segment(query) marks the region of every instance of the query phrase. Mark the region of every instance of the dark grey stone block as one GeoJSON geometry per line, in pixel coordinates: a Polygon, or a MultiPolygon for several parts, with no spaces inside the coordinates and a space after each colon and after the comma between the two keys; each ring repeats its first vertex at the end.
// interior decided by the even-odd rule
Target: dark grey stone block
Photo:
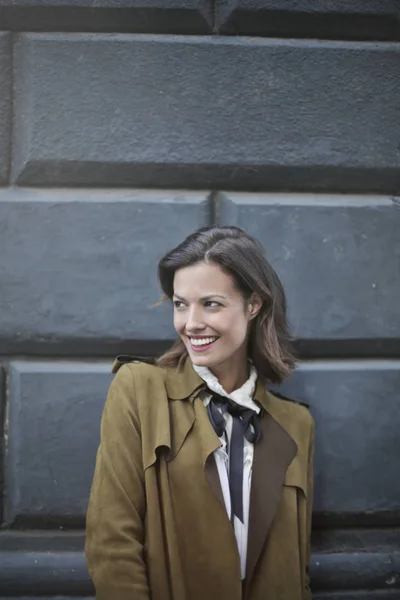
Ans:
{"type": "Polygon", "coordinates": [[[400,282],[398,275],[400,260],[400,207],[395,199],[368,196],[364,197],[315,195],[231,194],[220,195],[218,203],[218,221],[222,224],[232,224],[243,228],[262,242],[266,250],[266,254],[281,278],[288,296],[289,316],[294,336],[306,341],[318,343],[320,353],[327,351],[330,341],[352,341],[351,351],[360,355],[366,342],[373,344],[376,355],[386,346],[400,348],[400,319],[399,312],[400,282]]]}
{"type": "Polygon", "coordinates": [[[400,86],[400,46],[396,44],[339,43],[291,40],[132,36],[49,35],[25,34],[18,41],[15,54],[16,88],[16,137],[14,147],[14,180],[21,185],[69,185],[184,187],[214,189],[277,190],[400,191],[400,121],[398,117],[398,90],[400,86]]]}
{"type": "Polygon", "coordinates": [[[100,418],[111,379],[111,363],[59,362],[17,362],[10,364],[8,434],[8,443],[5,467],[5,485],[7,492],[4,517],[7,524],[36,527],[83,525],[99,440],[100,418]]]}
{"type": "Polygon", "coordinates": [[[108,32],[169,33],[189,33],[198,34],[210,32],[212,28],[212,15],[211,0],[95,0],[26,0],[2,0],[0,7],[0,28],[16,31],[82,31],[89,32],[104,31],[108,32]]]}
{"type": "MultiPolygon", "coordinates": [[[[399,551],[400,545],[400,529],[395,522],[387,526],[381,524],[378,517],[374,523],[370,522],[371,527],[342,527],[320,528],[316,526],[313,529],[311,539],[312,548],[314,554],[335,553],[340,553],[345,551],[352,554],[360,552],[371,551],[376,551],[388,553],[399,551]]],[[[380,517],[382,513],[374,515],[380,517]]]]}
{"type": "Polygon", "coordinates": [[[315,481],[314,511],[317,515],[314,525],[325,516],[327,521],[348,517],[349,524],[355,524],[358,516],[361,521],[368,516],[370,521],[379,520],[379,513],[390,513],[398,517],[400,508],[400,481],[398,474],[400,447],[399,429],[400,425],[399,404],[400,374],[400,361],[339,361],[313,362],[302,364],[291,378],[281,386],[282,393],[309,403],[316,422],[315,481]]]}
{"type": "Polygon", "coordinates": [[[396,590],[400,594],[400,586],[397,574],[400,568],[400,552],[396,551],[390,553],[365,551],[360,553],[353,553],[343,552],[339,553],[314,555],[312,565],[312,585],[313,589],[328,591],[337,590],[342,590],[347,593],[351,590],[396,590]]]}
{"type": "Polygon", "coordinates": [[[115,352],[134,351],[146,354],[146,341],[174,339],[170,306],[152,307],[161,297],[157,276],[157,264],[162,255],[183,240],[185,236],[209,222],[209,204],[206,193],[79,190],[69,192],[57,190],[39,191],[0,191],[0,279],[1,283],[0,314],[0,353],[19,351],[30,352],[38,347],[45,351],[61,342],[65,350],[77,355],[101,352],[109,356],[115,352]]]}
{"type": "Polygon", "coordinates": [[[8,179],[9,165],[10,138],[11,124],[11,83],[12,61],[12,54],[11,37],[9,34],[0,32],[0,185],[6,183],[8,179]]]}
{"type": "Polygon", "coordinates": [[[37,553],[41,554],[46,552],[57,553],[62,552],[79,553],[83,553],[85,540],[85,530],[81,529],[73,530],[65,530],[57,528],[52,530],[32,531],[9,529],[2,528],[0,535],[0,551],[8,553],[12,552],[37,553]]]}
{"type": "Polygon", "coordinates": [[[346,3],[341,0],[331,0],[327,2],[309,2],[305,0],[243,0],[216,0],[215,10],[216,22],[216,29],[225,34],[260,35],[280,37],[306,37],[319,39],[382,40],[400,40],[400,10],[398,0],[352,0],[346,3]]]}
{"type": "Polygon", "coordinates": [[[84,554],[80,552],[64,552],[54,553],[50,551],[41,553],[7,552],[0,552],[0,557],[2,568],[0,574],[1,598],[5,593],[20,596],[24,594],[29,597],[41,595],[59,594],[63,600],[69,600],[64,596],[77,597],[75,596],[87,597],[93,593],[94,589],[88,574],[84,554]]]}

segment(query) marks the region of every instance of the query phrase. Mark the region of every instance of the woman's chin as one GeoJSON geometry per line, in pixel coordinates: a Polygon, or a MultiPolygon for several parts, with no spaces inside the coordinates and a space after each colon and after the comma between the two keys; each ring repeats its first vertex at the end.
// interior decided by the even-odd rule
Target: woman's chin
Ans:
{"type": "Polygon", "coordinates": [[[206,366],[211,362],[209,357],[199,355],[191,353],[190,352],[190,357],[193,363],[194,364],[204,366],[206,366]]]}
{"type": "Polygon", "coordinates": [[[190,352],[189,355],[193,364],[197,366],[203,366],[207,367],[212,365],[216,361],[209,356],[198,354],[194,352],[190,352]]]}
{"type": "Polygon", "coordinates": [[[206,367],[211,369],[218,366],[221,362],[221,361],[222,360],[217,357],[205,356],[193,356],[191,353],[190,357],[193,364],[200,367],[206,367]]]}

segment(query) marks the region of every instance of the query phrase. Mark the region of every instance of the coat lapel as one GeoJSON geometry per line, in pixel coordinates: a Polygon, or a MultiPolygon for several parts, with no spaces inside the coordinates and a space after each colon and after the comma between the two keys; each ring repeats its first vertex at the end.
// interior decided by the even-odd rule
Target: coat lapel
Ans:
{"type": "Polygon", "coordinates": [[[224,499],[217,467],[213,453],[220,446],[220,442],[209,420],[204,404],[199,398],[200,390],[206,387],[205,383],[194,370],[190,360],[186,359],[183,369],[179,372],[169,369],[167,373],[166,385],[168,396],[171,401],[170,412],[175,417],[171,420],[177,425],[172,433],[172,439],[171,450],[169,454],[169,460],[173,459],[179,451],[186,437],[193,427],[198,428],[200,433],[199,438],[201,446],[202,461],[207,481],[212,491],[225,509],[224,499]]]}
{"type": "Polygon", "coordinates": [[[214,454],[210,454],[206,460],[205,469],[206,478],[208,482],[210,488],[221,504],[225,513],[226,511],[225,504],[222,489],[217,466],[215,459],[214,454]]]}
{"type": "Polygon", "coordinates": [[[297,452],[297,444],[279,423],[268,411],[268,403],[266,397],[266,390],[257,385],[256,398],[265,410],[264,414],[261,420],[262,432],[262,437],[259,443],[255,445],[254,452],[250,504],[247,560],[246,569],[246,583],[249,583],[266,540],[272,522],[280,501],[286,472],[297,452]]]}

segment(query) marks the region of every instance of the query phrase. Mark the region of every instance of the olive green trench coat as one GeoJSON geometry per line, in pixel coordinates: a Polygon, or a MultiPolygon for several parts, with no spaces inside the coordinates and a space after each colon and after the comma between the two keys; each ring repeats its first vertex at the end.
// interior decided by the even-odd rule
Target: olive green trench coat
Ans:
{"type": "Polygon", "coordinates": [[[187,358],[183,372],[135,361],[121,366],[112,382],[102,418],[100,444],[87,516],[86,553],[89,571],[94,583],[98,600],[267,600],[308,600],[311,596],[308,579],[312,494],[312,469],[314,434],[313,420],[307,408],[297,403],[284,400],[267,391],[259,377],[254,398],[263,408],[261,441],[255,446],[250,505],[248,548],[245,583],[241,581],[239,554],[232,525],[226,512],[217,469],[213,454],[220,442],[211,425],[199,393],[206,386],[187,358]]]}

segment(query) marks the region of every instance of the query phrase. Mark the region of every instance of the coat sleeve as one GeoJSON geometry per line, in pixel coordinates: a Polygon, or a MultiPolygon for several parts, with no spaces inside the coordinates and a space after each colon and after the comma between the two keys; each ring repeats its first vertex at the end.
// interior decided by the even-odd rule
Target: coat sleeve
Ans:
{"type": "Polygon", "coordinates": [[[140,426],[136,402],[134,375],[130,366],[126,365],[120,368],[110,387],[102,417],[100,440],[86,521],[86,555],[89,572],[96,588],[96,600],[150,600],[150,595],[143,553],[144,535],[144,521],[146,509],[140,426]]]}
{"type": "Polygon", "coordinates": [[[312,421],[309,447],[308,460],[307,487],[307,544],[306,567],[306,574],[305,581],[306,583],[305,600],[312,600],[312,594],[310,586],[311,553],[311,540],[312,518],[313,492],[313,470],[314,450],[315,428],[314,421],[312,421]]]}

